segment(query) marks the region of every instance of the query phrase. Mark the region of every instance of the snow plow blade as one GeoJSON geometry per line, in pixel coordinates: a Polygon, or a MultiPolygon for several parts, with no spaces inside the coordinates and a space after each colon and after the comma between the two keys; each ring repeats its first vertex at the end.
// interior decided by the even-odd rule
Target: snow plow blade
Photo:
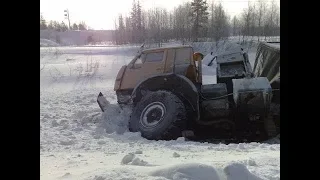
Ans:
{"type": "Polygon", "coordinates": [[[100,108],[102,111],[103,113],[105,110],[108,106],[110,104],[109,101],[106,100],[106,99],[101,92],[100,92],[97,98],[97,103],[98,103],[100,108]]]}

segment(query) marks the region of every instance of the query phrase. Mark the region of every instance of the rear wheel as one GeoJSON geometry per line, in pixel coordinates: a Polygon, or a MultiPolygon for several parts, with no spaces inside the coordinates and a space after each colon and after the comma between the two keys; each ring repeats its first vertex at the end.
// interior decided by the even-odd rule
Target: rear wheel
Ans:
{"type": "Polygon", "coordinates": [[[129,121],[129,130],[133,132],[141,132],[142,136],[148,139],[158,140],[162,139],[166,140],[175,139],[182,136],[182,132],[186,127],[186,111],[185,107],[183,103],[177,96],[170,92],[161,90],[160,91],[152,92],[143,97],[137,104],[134,108],[131,117],[129,121]]]}

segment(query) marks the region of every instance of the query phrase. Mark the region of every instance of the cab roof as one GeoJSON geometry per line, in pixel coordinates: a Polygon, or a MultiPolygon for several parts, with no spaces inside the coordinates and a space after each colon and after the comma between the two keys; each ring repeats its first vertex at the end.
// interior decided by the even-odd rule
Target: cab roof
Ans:
{"type": "Polygon", "coordinates": [[[188,48],[192,48],[192,46],[188,45],[182,45],[180,46],[171,46],[165,47],[155,48],[145,49],[141,52],[147,52],[161,50],[173,49],[188,48]]]}

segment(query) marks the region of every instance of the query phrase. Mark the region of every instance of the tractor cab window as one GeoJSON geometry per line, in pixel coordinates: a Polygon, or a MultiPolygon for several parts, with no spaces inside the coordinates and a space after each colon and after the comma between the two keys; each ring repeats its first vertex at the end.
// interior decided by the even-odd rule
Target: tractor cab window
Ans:
{"type": "Polygon", "coordinates": [[[191,63],[192,49],[190,48],[178,48],[180,49],[176,49],[175,59],[175,63],[176,65],[189,64],[191,63]]]}
{"type": "Polygon", "coordinates": [[[146,62],[159,62],[163,60],[164,52],[165,51],[160,51],[162,52],[155,52],[147,53],[146,56],[146,62]]]}

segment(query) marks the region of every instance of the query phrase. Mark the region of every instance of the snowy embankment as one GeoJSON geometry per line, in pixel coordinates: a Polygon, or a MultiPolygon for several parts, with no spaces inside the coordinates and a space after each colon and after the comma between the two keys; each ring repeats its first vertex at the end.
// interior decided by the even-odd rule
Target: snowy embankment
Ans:
{"type": "MultiPolygon", "coordinates": [[[[50,48],[40,48],[40,171],[40,180],[58,179],[91,180],[122,180],[126,179],[165,180],[169,179],[176,180],[247,180],[270,179],[280,179],[280,144],[249,143],[233,144],[214,144],[185,141],[182,137],[174,141],[152,141],[142,138],[139,133],[128,132],[127,123],[131,110],[127,108],[121,109],[116,103],[116,98],[113,89],[114,79],[120,67],[131,60],[138,47],[122,47],[68,48],[64,47],[50,48]],[[96,102],[97,95],[101,91],[111,103],[107,111],[102,114],[96,102]]],[[[206,73],[212,70],[208,68],[206,73]]]]}
{"type": "Polygon", "coordinates": [[[52,47],[61,46],[59,44],[51,40],[45,39],[41,39],[40,37],[40,47],[52,47]]]}

